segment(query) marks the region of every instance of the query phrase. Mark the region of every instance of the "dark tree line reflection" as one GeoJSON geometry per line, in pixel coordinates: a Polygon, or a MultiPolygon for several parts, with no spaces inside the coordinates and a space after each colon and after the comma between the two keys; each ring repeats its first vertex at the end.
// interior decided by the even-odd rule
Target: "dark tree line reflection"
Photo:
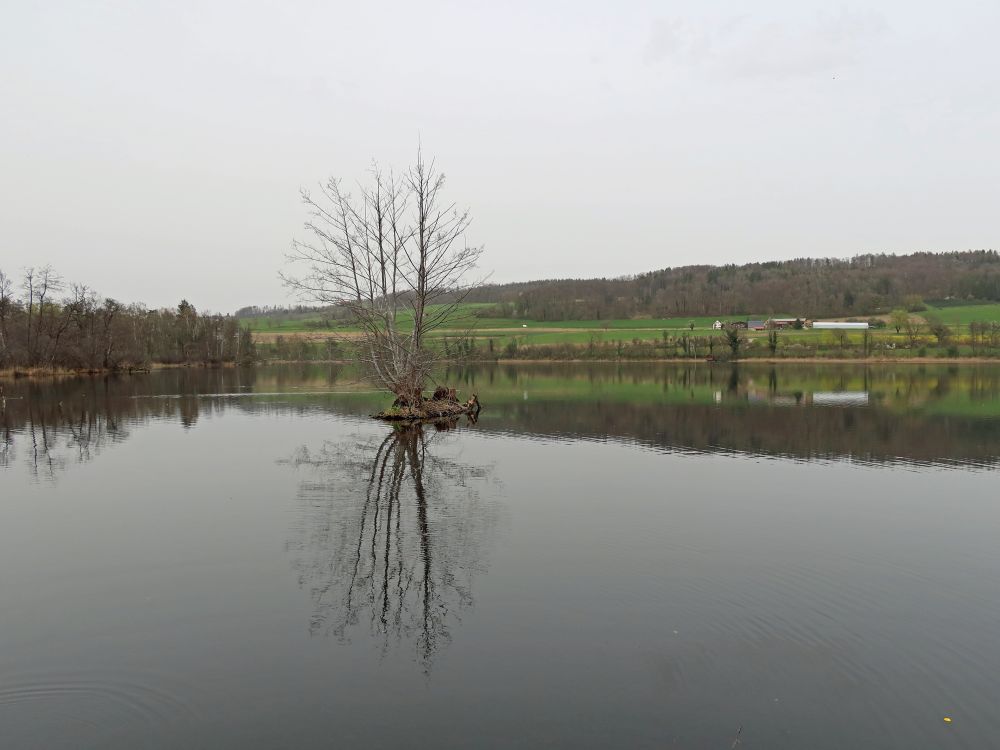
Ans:
{"type": "Polygon", "coordinates": [[[395,428],[376,445],[326,445],[314,453],[303,446],[290,463],[309,473],[300,488],[300,512],[288,548],[301,585],[308,590],[313,603],[310,632],[346,639],[361,631],[375,638],[384,652],[395,644],[410,644],[424,669],[429,670],[436,652],[450,640],[452,629],[473,602],[473,585],[476,575],[485,571],[485,556],[497,523],[498,507],[481,500],[479,490],[488,479],[487,468],[468,466],[446,457],[435,444],[456,422],[395,428]]]}
{"type": "MultiPolygon", "coordinates": [[[[684,363],[635,365],[552,364],[465,368],[447,373],[446,381],[483,396],[487,406],[478,429],[533,437],[560,436],[630,440],[666,450],[725,451],[795,458],[995,466],[1000,458],[1000,365],[927,366],[855,365],[710,366],[684,363]]],[[[0,381],[0,469],[22,466],[37,477],[58,478],[73,464],[91,460],[153,420],[166,420],[190,430],[202,419],[232,410],[255,414],[307,414],[319,412],[363,418],[385,404],[381,394],[343,396],[344,389],[364,390],[350,369],[327,365],[294,365],[281,367],[165,370],[148,374],[0,381]]]]}
{"type": "Polygon", "coordinates": [[[52,402],[26,398],[0,400],[0,468],[8,468],[20,459],[35,477],[55,478],[72,462],[80,463],[94,459],[106,446],[126,440],[129,435],[129,428],[122,423],[118,412],[99,400],[78,399],[65,403],[61,401],[52,402]]]}
{"type": "Polygon", "coordinates": [[[322,368],[290,366],[261,377],[253,368],[188,369],[180,368],[135,375],[119,374],[57,378],[0,379],[0,469],[22,465],[37,478],[57,478],[72,464],[92,460],[104,450],[129,438],[134,428],[156,420],[174,421],[189,429],[201,419],[232,408],[261,413],[276,411],[305,413],[317,407],[305,394],[283,400],[254,396],[259,391],[276,392],[305,386],[321,390],[338,381],[339,369],[333,365],[322,368]]]}
{"type": "Polygon", "coordinates": [[[486,394],[513,390],[520,397],[489,405],[480,427],[526,436],[631,440],[657,449],[699,452],[727,452],[811,460],[848,460],[870,463],[995,467],[1000,461],[1000,368],[996,365],[970,366],[829,365],[772,365],[706,366],[702,364],[588,365],[552,363],[533,366],[468,367],[448,374],[449,380],[486,394]]]}

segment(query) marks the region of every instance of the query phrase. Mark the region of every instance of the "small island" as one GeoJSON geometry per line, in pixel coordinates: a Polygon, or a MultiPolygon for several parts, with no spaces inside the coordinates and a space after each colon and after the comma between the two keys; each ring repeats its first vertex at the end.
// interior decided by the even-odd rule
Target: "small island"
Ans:
{"type": "Polygon", "coordinates": [[[454,388],[438,387],[430,398],[424,398],[422,392],[418,391],[408,397],[398,396],[390,408],[372,415],[376,418],[391,421],[418,421],[457,417],[463,415],[478,417],[482,407],[475,392],[466,402],[460,401],[454,388]]]}

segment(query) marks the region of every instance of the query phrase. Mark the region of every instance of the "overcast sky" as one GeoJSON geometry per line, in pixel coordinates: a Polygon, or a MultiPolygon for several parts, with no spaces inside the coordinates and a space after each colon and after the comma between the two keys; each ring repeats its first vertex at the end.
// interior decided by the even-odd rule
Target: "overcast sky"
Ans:
{"type": "Polygon", "coordinates": [[[485,244],[484,268],[500,281],[553,277],[617,276],[671,265],[1000,246],[1000,2],[910,0],[849,5],[808,0],[716,2],[339,3],[335,2],[7,2],[0,29],[0,269],[52,263],[64,276],[122,300],[169,306],[186,296],[200,309],[230,311],[242,305],[288,302],[277,277],[285,250],[305,220],[297,191],[332,174],[356,180],[372,158],[400,168],[412,160],[419,138],[448,176],[448,196],[472,208],[472,242],[485,244]]]}

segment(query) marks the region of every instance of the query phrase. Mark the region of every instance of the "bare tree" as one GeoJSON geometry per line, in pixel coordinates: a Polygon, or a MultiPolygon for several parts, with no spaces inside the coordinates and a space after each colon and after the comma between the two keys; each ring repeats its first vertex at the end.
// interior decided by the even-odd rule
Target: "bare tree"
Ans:
{"type": "MultiPolygon", "coordinates": [[[[52,306],[51,295],[63,289],[63,280],[51,266],[47,265],[39,269],[26,268],[22,285],[27,297],[26,340],[28,355],[28,364],[33,365],[38,364],[42,353],[42,347],[45,343],[42,339],[43,333],[47,333],[47,308],[52,306]]],[[[55,332],[57,341],[65,327],[57,323],[55,332]]]]}
{"type": "Polygon", "coordinates": [[[373,164],[369,183],[360,185],[357,198],[344,191],[341,179],[331,178],[315,197],[307,190],[301,193],[310,215],[305,227],[310,236],[307,241],[293,240],[288,260],[306,266],[305,276],[282,275],[283,280],[301,296],[319,303],[345,307],[361,330],[361,358],[379,384],[395,394],[400,403],[417,405],[437,356],[427,345],[427,336],[453,318],[456,308],[476,285],[467,278],[481,256],[482,248],[466,244],[465,235],[471,221],[470,213],[443,199],[442,192],[446,177],[418,151],[416,163],[400,177],[373,164]]]}
{"type": "Polygon", "coordinates": [[[27,296],[26,303],[26,347],[29,364],[34,364],[34,350],[32,346],[32,324],[34,308],[35,290],[35,268],[29,267],[24,270],[24,278],[22,284],[22,288],[27,296]]]}
{"type": "Polygon", "coordinates": [[[106,298],[99,312],[102,328],[101,332],[102,366],[106,369],[110,368],[113,363],[112,354],[115,348],[116,343],[112,326],[116,317],[125,309],[123,304],[111,298],[106,298]]]}
{"type": "Polygon", "coordinates": [[[9,277],[0,269],[0,367],[4,366],[10,357],[8,349],[9,345],[9,336],[7,328],[7,322],[13,310],[14,301],[13,294],[13,286],[9,277]]]}
{"type": "Polygon", "coordinates": [[[907,339],[909,347],[914,347],[918,343],[922,328],[922,324],[919,319],[909,316],[904,324],[904,329],[907,339]]]}

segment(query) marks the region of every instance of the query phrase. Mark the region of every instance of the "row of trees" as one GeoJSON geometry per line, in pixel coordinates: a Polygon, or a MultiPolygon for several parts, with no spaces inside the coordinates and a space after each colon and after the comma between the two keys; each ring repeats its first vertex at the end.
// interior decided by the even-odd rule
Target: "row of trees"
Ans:
{"type": "Polygon", "coordinates": [[[139,304],[126,304],[99,295],[84,284],[68,284],[49,266],[26,269],[18,280],[0,270],[0,369],[25,368],[111,370],[129,367],[142,367],[152,363],[201,363],[247,361],[254,359],[254,346],[249,329],[230,316],[201,315],[185,300],[174,310],[150,310],[139,304]]]}
{"type": "Polygon", "coordinates": [[[919,312],[922,299],[1000,300],[1000,255],[994,250],[947,253],[918,253],[907,255],[866,254],[849,259],[802,259],[740,265],[679,267],[614,279],[567,279],[484,286],[471,292],[469,301],[494,303],[505,311],[512,311],[515,316],[537,320],[595,320],[646,316],[659,317],[785,313],[809,317],[884,314],[896,308],[919,312]]]}

